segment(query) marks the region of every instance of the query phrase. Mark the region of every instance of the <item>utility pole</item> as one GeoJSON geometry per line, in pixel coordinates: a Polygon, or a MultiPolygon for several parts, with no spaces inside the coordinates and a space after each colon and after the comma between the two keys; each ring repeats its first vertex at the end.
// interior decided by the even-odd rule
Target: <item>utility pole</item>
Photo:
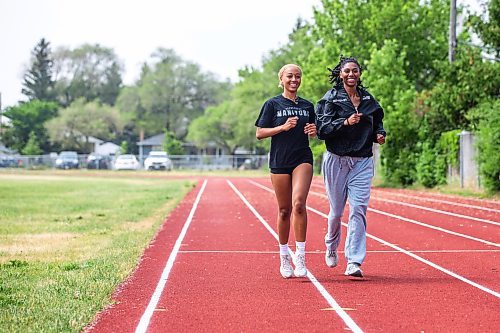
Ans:
{"type": "Polygon", "coordinates": [[[455,50],[457,45],[456,32],[456,0],[450,0],[450,18],[449,39],[449,53],[448,58],[450,63],[452,63],[455,59],[455,50]]]}

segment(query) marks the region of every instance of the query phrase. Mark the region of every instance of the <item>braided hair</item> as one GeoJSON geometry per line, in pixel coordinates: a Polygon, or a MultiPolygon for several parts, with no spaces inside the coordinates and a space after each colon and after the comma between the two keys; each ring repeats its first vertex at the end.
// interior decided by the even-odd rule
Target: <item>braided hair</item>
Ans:
{"type": "MultiPolygon", "coordinates": [[[[327,68],[330,73],[329,76],[329,80],[332,85],[333,83],[333,87],[338,88],[342,86],[343,82],[340,76],[341,69],[348,63],[355,63],[358,67],[360,71],[360,75],[362,72],[362,68],[357,59],[353,57],[345,57],[341,54],[339,62],[333,69],[329,68],[327,68]]],[[[366,88],[362,85],[361,79],[358,79],[357,85],[361,88],[364,89],[366,88]]]]}

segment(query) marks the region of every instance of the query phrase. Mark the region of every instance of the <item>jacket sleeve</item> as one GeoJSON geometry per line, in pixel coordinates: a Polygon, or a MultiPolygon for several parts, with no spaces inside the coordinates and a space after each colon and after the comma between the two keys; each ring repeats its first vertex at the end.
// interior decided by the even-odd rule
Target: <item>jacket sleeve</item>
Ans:
{"type": "Polygon", "coordinates": [[[344,122],[346,118],[339,117],[334,104],[328,100],[328,93],[317,103],[316,110],[316,122],[317,134],[318,138],[323,140],[335,136],[338,132],[342,130],[344,122]]]}
{"type": "Polygon", "coordinates": [[[379,104],[378,107],[375,113],[374,112],[373,123],[374,135],[373,142],[377,143],[377,134],[382,134],[385,138],[387,134],[383,126],[383,122],[384,112],[382,108],[379,104]]]}

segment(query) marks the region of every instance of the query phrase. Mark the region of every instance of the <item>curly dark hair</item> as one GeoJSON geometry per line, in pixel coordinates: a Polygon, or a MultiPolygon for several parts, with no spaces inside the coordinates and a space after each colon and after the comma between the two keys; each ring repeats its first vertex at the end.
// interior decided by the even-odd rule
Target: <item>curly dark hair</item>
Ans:
{"type": "MultiPolygon", "coordinates": [[[[348,63],[355,63],[358,67],[360,71],[360,75],[361,74],[363,70],[357,59],[353,57],[345,57],[341,54],[339,62],[333,69],[329,68],[327,68],[330,73],[329,76],[329,80],[331,84],[335,87],[339,87],[343,85],[342,80],[339,75],[342,68],[348,63]]],[[[358,79],[357,86],[364,89],[363,85],[362,84],[361,79],[358,79]]]]}

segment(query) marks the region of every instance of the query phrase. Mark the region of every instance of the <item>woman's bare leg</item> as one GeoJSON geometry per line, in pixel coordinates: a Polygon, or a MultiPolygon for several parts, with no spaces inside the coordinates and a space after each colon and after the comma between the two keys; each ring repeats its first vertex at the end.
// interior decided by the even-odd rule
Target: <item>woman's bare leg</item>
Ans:
{"type": "Polygon", "coordinates": [[[277,200],[278,206],[277,227],[279,239],[279,243],[283,245],[288,243],[289,236],[290,230],[290,221],[292,209],[292,177],[287,174],[271,174],[271,179],[274,189],[277,200]]]}
{"type": "Polygon", "coordinates": [[[312,179],[313,172],[312,165],[308,163],[303,163],[295,168],[292,175],[292,215],[294,232],[296,241],[301,242],[306,242],[307,220],[307,215],[306,202],[312,179]]]}

